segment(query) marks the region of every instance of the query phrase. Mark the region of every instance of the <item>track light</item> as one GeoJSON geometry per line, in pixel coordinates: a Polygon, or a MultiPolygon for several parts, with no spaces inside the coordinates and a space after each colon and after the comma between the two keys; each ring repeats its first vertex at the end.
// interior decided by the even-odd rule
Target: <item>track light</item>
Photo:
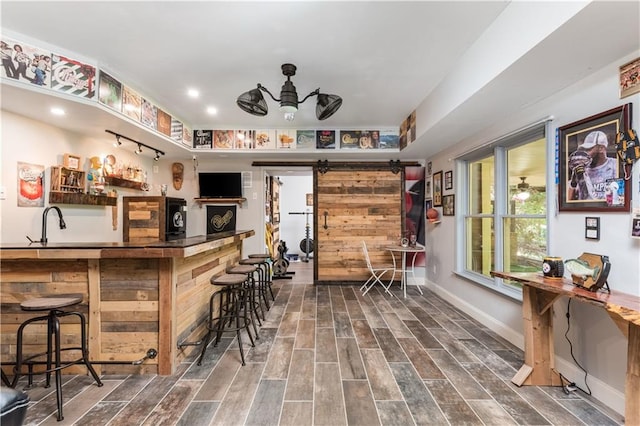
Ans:
{"type": "Polygon", "coordinates": [[[143,143],[132,139],[126,136],[117,133],[110,130],[106,130],[104,131],[115,136],[116,140],[113,145],[116,147],[122,146],[122,139],[127,140],[137,145],[137,149],[133,152],[138,155],[139,155],[143,152],[142,147],[144,147],[150,150],[155,152],[154,160],[159,161],[160,156],[165,154],[165,152],[158,149],[152,147],[143,143]]]}
{"type": "Polygon", "coordinates": [[[311,96],[317,96],[316,113],[316,117],[320,120],[324,120],[330,117],[341,107],[342,99],[340,96],[321,93],[319,88],[309,94],[300,101],[295,87],[291,81],[291,76],[296,75],[296,66],[292,64],[283,64],[281,67],[283,73],[287,78],[281,89],[280,95],[280,99],[276,99],[268,89],[258,83],[256,88],[244,93],[237,98],[237,105],[244,111],[250,114],[258,116],[265,116],[268,112],[268,107],[264,98],[261,92],[265,92],[275,101],[280,103],[280,111],[284,113],[284,116],[287,121],[292,121],[295,117],[295,113],[298,109],[298,105],[304,102],[311,96]]]}

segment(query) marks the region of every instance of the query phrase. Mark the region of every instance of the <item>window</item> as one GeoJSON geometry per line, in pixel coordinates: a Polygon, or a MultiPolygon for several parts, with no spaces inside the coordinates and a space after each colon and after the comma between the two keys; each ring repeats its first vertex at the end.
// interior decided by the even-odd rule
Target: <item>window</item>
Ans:
{"type": "Polygon", "coordinates": [[[493,279],[490,275],[491,270],[516,271],[539,271],[541,261],[547,252],[546,139],[544,122],[496,141],[458,159],[458,170],[463,182],[460,207],[462,214],[458,222],[458,247],[463,247],[459,252],[457,270],[459,274],[501,292],[517,298],[521,297],[521,286],[517,283],[493,279]]]}

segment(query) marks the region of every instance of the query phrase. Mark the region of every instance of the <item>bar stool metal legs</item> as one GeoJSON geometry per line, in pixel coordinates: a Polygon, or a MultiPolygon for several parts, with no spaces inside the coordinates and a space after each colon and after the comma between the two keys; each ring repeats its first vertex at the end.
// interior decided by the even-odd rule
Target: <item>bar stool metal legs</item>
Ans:
{"type": "Polygon", "coordinates": [[[203,346],[201,354],[196,365],[201,365],[208,345],[214,332],[216,336],[214,346],[217,346],[221,337],[224,332],[235,332],[238,341],[242,364],[245,365],[245,361],[241,333],[242,329],[246,330],[248,336],[251,342],[251,346],[255,346],[254,340],[250,330],[251,319],[247,311],[247,297],[248,291],[243,285],[246,280],[245,276],[234,274],[223,274],[223,275],[211,278],[211,284],[223,287],[211,294],[209,305],[209,310],[208,329],[207,334],[203,340],[203,346]],[[218,315],[214,316],[215,300],[218,299],[218,315]]]}
{"type": "Polygon", "coordinates": [[[70,366],[83,363],[99,387],[103,385],[100,379],[91,364],[87,347],[86,320],[82,313],[62,311],[61,308],[72,306],[78,304],[82,301],[82,295],[75,296],[47,297],[33,299],[23,302],[20,307],[26,311],[50,311],[47,315],[32,318],[23,322],[18,329],[17,335],[16,362],[13,379],[10,387],[15,387],[22,373],[22,369],[25,364],[28,368],[28,384],[32,386],[33,366],[35,359],[46,355],[46,369],[36,374],[46,374],[45,388],[50,386],[51,372],[55,374],[57,405],[57,421],[63,420],[62,378],[61,370],[70,366]],[[47,351],[25,357],[23,357],[23,335],[25,329],[28,325],[46,320],[47,326],[47,351]],[[72,316],[79,318],[81,333],[81,342],[80,346],[62,348],[60,338],[60,318],[72,316]],[[62,362],[61,357],[62,351],[81,351],[81,357],[74,360],[62,362]]]}

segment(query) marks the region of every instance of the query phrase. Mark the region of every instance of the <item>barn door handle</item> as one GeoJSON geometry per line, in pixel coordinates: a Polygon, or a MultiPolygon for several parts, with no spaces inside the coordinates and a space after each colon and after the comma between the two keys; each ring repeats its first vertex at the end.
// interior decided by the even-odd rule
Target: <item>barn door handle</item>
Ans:
{"type": "Polygon", "coordinates": [[[323,216],[324,214],[324,224],[323,228],[326,229],[328,229],[327,221],[328,213],[327,211],[324,211],[323,216]]]}

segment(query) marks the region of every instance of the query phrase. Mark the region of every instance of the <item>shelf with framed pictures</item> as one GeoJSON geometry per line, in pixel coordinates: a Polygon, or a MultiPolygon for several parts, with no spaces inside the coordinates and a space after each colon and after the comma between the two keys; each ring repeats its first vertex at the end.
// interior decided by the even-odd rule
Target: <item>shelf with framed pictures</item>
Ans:
{"type": "Polygon", "coordinates": [[[50,204],[73,204],[84,205],[107,206],[113,206],[117,205],[117,197],[111,197],[104,195],[93,195],[85,193],[86,172],[73,168],[62,166],[51,166],[51,181],[49,199],[50,204]]]}

